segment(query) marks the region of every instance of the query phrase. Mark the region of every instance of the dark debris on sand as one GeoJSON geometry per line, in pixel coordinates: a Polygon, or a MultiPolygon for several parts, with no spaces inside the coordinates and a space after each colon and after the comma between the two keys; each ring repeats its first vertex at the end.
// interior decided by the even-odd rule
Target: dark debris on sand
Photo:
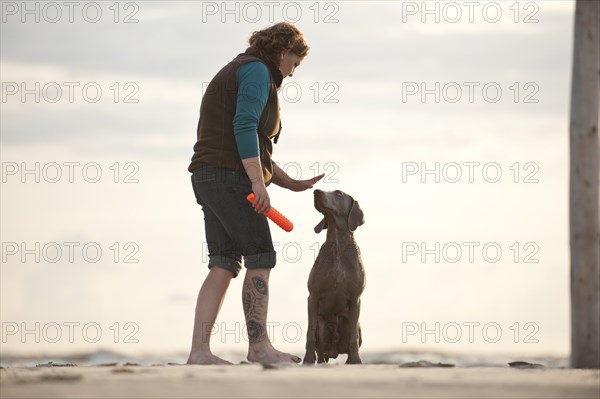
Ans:
{"type": "Polygon", "coordinates": [[[418,367],[426,367],[430,368],[437,367],[449,368],[450,367],[455,367],[455,365],[454,364],[446,363],[433,363],[428,361],[422,360],[417,361],[419,362],[409,362],[401,364],[399,367],[407,368],[418,367]]]}
{"type": "Polygon", "coordinates": [[[298,366],[290,363],[261,363],[263,370],[268,370],[281,369],[298,366]]]}
{"type": "Polygon", "coordinates": [[[522,369],[541,369],[545,368],[545,366],[541,364],[525,362],[526,361],[515,361],[513,362],[509,362],[508,365],[513,368],[522,369]]]}
{"type": "Polygon", "coordinates": [[[77,367],[77,364],[69,363],[55,363],[51,361],[47,362],[49,363],[39,364],[37,364],[36,367],[77,367]]]}

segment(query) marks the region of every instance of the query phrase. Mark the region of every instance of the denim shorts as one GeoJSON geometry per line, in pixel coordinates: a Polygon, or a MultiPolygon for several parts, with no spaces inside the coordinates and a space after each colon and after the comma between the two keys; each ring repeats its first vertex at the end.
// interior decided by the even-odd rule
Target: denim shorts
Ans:
{"type": "Polygon", "coordinates": [[[209,253],[209,269],[216,266],[231,271],[235,278],[240,272],[243,257],[245,267],[249,269],[272,268],[276,265],[276,256],[268,223],[265,216],[256,212],[246,197],[252,190],[251,182],[245,173],[211,166],[203,166],[193,172],[191,178],[193,188],[197,203],[201,205],[204,214],[206,241],[209,253]]]}

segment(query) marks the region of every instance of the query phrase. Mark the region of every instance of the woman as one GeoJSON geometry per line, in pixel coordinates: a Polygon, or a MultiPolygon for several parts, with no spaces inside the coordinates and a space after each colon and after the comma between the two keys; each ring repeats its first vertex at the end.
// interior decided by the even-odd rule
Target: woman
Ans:
{"type": "Polygon", "coordinates": [[[272,140],[277,141],[281,129],[277,91],[284,77],[291,76],[310,50],[300,31],[291,24],[283,22],[253,33],[249,40],[249,48],[225,66],[212,80],[203,96],[194,153],[189,169],[196,198],[204,211],[206,238],[209,252],[209,272],[199,292],[196,310],[191,352],[187,364],[230,364],[211,353],[210,345],[211,332],[231,279],[240,273],[243,256],[246,271],[242,292],[242,300],[249,340],[248,360],[252,362],[272,363],[277,362],[300,362],[299,357],[277,351],[272,345],[266,332],[266,320],[268,305],[268,283],[270,271],[275,265],[276,258],[268,223],[263,213],[270,209],[270,200],[266,187],[271,183],[295,191],[310,189],[323,175],[307,180],[293,180],[272,161],[272,140]],[[251,205],[245,198],[251,191],[256,195],[251,205]]]}

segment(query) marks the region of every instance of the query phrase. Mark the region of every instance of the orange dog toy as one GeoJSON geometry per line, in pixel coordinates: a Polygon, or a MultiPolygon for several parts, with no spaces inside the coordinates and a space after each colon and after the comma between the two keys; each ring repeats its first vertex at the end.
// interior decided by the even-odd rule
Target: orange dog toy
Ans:
{"type": "MultiPolygon", "coordinates": [[[[269,211],[268,211],[263,214],[270,219],[281,228],[285,231],[288,232],[292,231],[293,227],[293,223],[274,208],[272,206],[269,211]]],[[[247,200],[253,203],[255,198],[255,194],[251,193],[247,196],[247,200]]]]}

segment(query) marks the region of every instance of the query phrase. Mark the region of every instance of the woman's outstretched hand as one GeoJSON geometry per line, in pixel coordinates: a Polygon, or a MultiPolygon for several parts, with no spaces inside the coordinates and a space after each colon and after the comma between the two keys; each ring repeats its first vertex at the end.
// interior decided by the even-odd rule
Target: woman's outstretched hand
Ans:
{"type": "Polygon", "coordinates": [[[311,179],[299,180],[292,179],[288,174],[276,164],[273,164],[273,183],[281,187],[286,188],[290,190],[295,192],[304,191],[313,187],[317,182],[323,178],[325,174],[322,174],[311,179]]]}
{"type": "Polygon", "coordinates": [[[304,191],[311,188],[320,180],[326,175],[322,174],[310,179],[300,180],[296,180],[292,179],[288,182],[287,187],[289,190],[297,192],[304,191]]]}

